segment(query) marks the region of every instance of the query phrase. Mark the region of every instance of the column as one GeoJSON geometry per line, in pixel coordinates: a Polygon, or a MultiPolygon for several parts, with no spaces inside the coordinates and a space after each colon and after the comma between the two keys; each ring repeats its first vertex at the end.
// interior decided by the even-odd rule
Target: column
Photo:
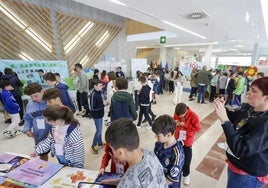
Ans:
{"type": "Polygon", "coordinates": [[[166,63],[166,48],[163,46],[161,46],[160,51],[160,59],[159,57],[160,61],[159,63],[163,62],[162,63],[162,67],[164,67],[166,63]]]}
{"type": "Polygon", "coordinates": [[[211,67],[211,61],[212,53],[213,45],[208,45],[206,49],[205,55],[204,58],[204,65],[206,65],[209,70],[211,67]]]}

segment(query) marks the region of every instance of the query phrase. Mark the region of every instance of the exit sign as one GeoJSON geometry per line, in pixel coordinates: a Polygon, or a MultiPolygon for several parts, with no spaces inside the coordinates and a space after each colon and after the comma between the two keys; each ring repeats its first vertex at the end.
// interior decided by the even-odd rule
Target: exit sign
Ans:
{"type": "Polygon", "coordinates": [[[160,44],[165,44],[166,42],[166,36],[161,36],[160,39],[160,44]]]}

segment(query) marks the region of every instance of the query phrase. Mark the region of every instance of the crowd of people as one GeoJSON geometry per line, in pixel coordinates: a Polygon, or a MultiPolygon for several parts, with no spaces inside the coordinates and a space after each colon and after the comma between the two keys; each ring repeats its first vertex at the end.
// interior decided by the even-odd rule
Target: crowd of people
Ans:
{"type": "MultiPolygon", "coordinates": [[[[34,151],[30,154],[33,158],[38,156],[44,160],[48,160],[49,153],[65,166],[84,168],[85,148],[79,122],[73,114],[80,115],[84,118],[92,118],[96,128],[91,147],[91,153],[98,155],[100,148],[105,148],[100,167],[100,174],[104,172],[111,160],[111,172],[123,175],[121,179],[108,182],[121,187],[160,187],[179,188],[182,182],[186,185],[190,185],[190,166],[192,158],[192,147],[195,135],[201,128],[199,116],[182,101],[182,92],[187,79],[178,68],[170,71],[163,69],[154,70],[150,69],[145,73],[137,71],[132,90],[133,94],[129,92],[129,82],[120,66],[116,71],[107,72],[96,69],[91,80],[84,71],[81,64],[77,63],[74,68],[76,91],[76,103],[72,100],[68,92],[68,86],[62,82],[58,73],[40,71],[40,79],[43,83],[31,83],[24,87],[24,93],[31,98],[25,108],[21,98],[21,89],[23,85],[16,74],[12,69],[6,68],[1,76],[1,98],[7,118],[5,123],[11,123],[3,133],[4,137],[11,138],[22,133],[34,139],[34,151]],[[151,105],[156,104],[157,95],[165,92],[175,95],[171,99],[175,106],[173,117],[164,114],[157,117],[152,110],[151,105]],[[155,146],[150,152],[140,147],[138,130],[144,122],[148,122],[147,129],[154,131],[156,138],[155,146]],[[102,131],[104,122],[108,127],[105,133],[105,141],[103,140],[102,131]],[[105,106],[110,110],[105,118],[105,106]],[[136,119],[138,124],[133,124],[136,119]]],[[[215,105],[216,113],[222,125],[228,147],[226,152],[228,167],[228,180],[227,187],[231,188],[239,186],[248,188],[255,187],[264,187],[268,182],[268,166],[267,161],[268,147],[267,143],[268,135],[268,78],[262,73],[257,73],[257,78],[250,83],[246,81],[243,72],[208,71],[205,65],[201,70],[193,69],[189,78],[191,89],[189,96],[189,101],[194,101],[197,97],[197,103],[206,104],[206,98],[215,105]],[[247,103],[242,103],[241,95],[247,91],[247,103]]]]}

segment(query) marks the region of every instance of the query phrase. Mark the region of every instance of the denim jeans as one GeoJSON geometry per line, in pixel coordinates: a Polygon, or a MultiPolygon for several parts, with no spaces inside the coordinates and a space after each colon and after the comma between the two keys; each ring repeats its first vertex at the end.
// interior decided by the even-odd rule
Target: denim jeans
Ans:
{"type": "Polygon", "coordinates": [[[96,130],[93,140],[92,146],[102,145],[103,144],[102,139],[102,130],[103,118],[93,118],[95,124],[96,130]]]}
{"type": "Polygon", "coordinates": [[[152,120],[150,116],[149,115],[149,110],[150,106],[141,106],[140,104],[140,109],[138,123],[138,124],[136,125],[141,126],[142,120],[143,115],[144,115],[146,120],[148,121],[150,126],[152,126],[152,120]]]}
{"type": "Polygon", "coordinates": [[[227,188],[258,188],[262,188],[264,187],[264,183],[260,182],[257,178],[257,177],[247,174],[245,175],[241,175],[234,172],[229,168],[228,169],[228,177],[227,188]]]}
{"type": "Polygon", "coordinates": [[[198,102],[201,103],[199,102],[204,103],[205,101],[205,97],[207,89],[207,85],[201,85],[203,86],[199,85],[198,86],[198,102]]]}

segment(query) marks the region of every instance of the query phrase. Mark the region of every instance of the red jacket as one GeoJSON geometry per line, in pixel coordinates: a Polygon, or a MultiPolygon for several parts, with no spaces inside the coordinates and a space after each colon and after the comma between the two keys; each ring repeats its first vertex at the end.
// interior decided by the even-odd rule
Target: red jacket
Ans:
{"type": "Polygon", "coordinates": [[[180,130],[182,130],[186,131],[186,139],[182,141],[184,141],[184,145],[187,147],[188,147],[192,146],[196,132],[200,131],[201,127],[200,123],[199,116],[188,107],[187,106],[187,111],[184,117],[180,117],[174,113],[174,117],[173,115],[174,120],[176,120],[180,122],[184,122],[184,125],[182,126],[177,126],[174,135],[176,139],[178,139],[180,134],[180,130]]]}
{"type": "Polygon", "coordinates": [[[108,166],[110,159],[111,161],[111,170],[110,172],[114,173],[118,173],[119,175],[119,172],[116,172],[116,164],[122,165],[124,167],[124,171],[125,173],[128,167],[128,163],[126,162],[119,161],[119,159],[118,159],[113,155],[112,150],[109,144],[107,143],[106,142],[105,148],[105,152],[103,156],[101,166],[100,168],[104,168],[104,169],[108,166]]]}

